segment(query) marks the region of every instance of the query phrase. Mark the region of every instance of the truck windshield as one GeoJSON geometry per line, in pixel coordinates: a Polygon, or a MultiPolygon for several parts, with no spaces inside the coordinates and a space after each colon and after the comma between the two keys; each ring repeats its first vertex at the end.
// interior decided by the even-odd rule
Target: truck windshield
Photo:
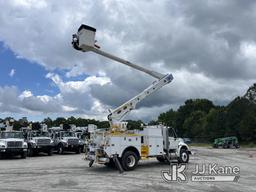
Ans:
{"type": "Polygon", "coordinates": [[[2,132],[1,131],[0,136],[1,139],[12,138],[24,138],[22,132],[2,132]]]}
{"type": "Polygon", "coordinates": [[[61,136],[64,137],[75,137],[75,134],[72,132],[61,132],[61,136]]]}

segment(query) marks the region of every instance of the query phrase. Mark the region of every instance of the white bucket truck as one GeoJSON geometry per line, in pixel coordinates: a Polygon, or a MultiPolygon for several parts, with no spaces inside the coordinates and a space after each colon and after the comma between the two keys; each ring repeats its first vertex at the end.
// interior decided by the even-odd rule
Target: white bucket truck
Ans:
{"type": "Polygon", "coordinates": [[[135,130],[130,132],[126,128],[128,123],[122,121],[127,114],[136,107],[139,102],[173,80],[172,74],[162,74],[145,68],[118,57],[101,50],[99,46],[95,44],[95,37],[96,29],[86,25],[81,25],[79,28],[77,33],[73,35],[73,39],[72,44],[75,49],[84,52],[91,51],[108,58],[143,72],[157,79],[148,87],[140,93],[131,99],[115,109],[107,116],[110,124],[110,128],[106,130],[96,130],[91,136],[89,145],[89,149],[86,155],[86,159],[90,160],[89,166],[92,166],[93,162],[97,163],[117,166],[120,172],[132,170],[137,166],[139,160],[143,159],[147,159],[151,157],[156,157],[160,162],[169,161],[174,158],[183,163],[188,163],[190,154],[189,147],[185,144],[183,140],[177,137],[173,129],[167,127],[162,125],[154,126],[145,126],[142,131],[135,130]]]}

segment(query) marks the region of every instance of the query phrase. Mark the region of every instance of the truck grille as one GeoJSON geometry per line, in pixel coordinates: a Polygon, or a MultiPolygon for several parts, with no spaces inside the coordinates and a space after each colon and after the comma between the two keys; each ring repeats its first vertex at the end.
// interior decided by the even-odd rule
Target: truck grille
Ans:
{"type": "Polygon", "coordinates": [[[37,145],[49,145],[51,141],[50,139],[38,139],[37,141],[37,145]]]}
{"type": "Polygon", "coordinates": [[[7,143],[7,147],[10,148],[21,148],[22,146],[22,141],[8,141],[7,143]]]}
{"type": "Polygon", "coordinates": [[[79,141],[78,139],[68,139],[68,144],[71,145],[77,145],[79,141]]]}

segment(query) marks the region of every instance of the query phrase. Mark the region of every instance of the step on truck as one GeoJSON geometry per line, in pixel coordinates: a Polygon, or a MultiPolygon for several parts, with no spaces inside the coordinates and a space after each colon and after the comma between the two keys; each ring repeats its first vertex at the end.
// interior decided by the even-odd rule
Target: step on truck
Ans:
{"type": "Polygon", "coordinates": [[[22,159],[27,157],[27,150],[28,146],[24,139],[23,133],[20,131],[4,131],[0,132],[0,157],[6,155],[20,155],[22,159]]]}

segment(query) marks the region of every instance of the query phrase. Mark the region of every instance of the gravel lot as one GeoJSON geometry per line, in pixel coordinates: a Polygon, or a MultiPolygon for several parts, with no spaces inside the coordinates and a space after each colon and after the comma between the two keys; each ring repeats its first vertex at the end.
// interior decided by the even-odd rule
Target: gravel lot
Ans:
{"type": "Polygon", "coordinates": [[[95,165],[91,168],[88,167],[88,162],[83,160],[83,155],[70,154],[47,156],[42,155],[37,157],[33,157],[25,159],[14,158],[0,159],[0,191],[17,191],[21,192],[34,191],[123,191],[186,191],[239,191],[243,192],[248,191],[256,191],[256,149],[214,149],[199,147],[193,147],[192,150],[194,154],[190,159],[188,166],[187,174],[190,175],[195,168],[195,163],[216,163],[225,166],[240,166],[240,178],[238,182],[219,182],[215,183],[195,182],[189,181],[186,183],[175,183],[177,182],[168,183],[164,182],[161,177],[161,170],[168,170],[168,165],[159,163],[155,160],[141,161],[139,165],[135,171],[127,172],[119,175],[118,171],[104,166],[95,165]]]}

